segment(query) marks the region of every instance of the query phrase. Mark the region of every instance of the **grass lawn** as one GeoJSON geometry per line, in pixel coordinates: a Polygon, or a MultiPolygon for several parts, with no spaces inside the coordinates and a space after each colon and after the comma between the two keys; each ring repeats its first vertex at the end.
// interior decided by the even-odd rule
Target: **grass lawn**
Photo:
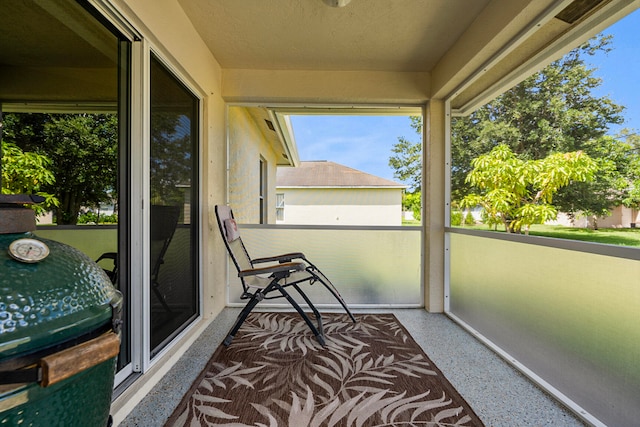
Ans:
{"type": "Polygon", "coordinates": [[[528,234],[533,235],[587,241],[599,243],[626,246],[640,247],[640,228],[604,228],[596,230],[581,228],[575,228],[559,226],[534,225],[528,234]]]}
{"type": "MultiPolygon", "coordinates": [[[[561,226],[539,225],[532,225],[529,235],[551,237],[600,243],[636,247],[640,247],[640,228],[603,228],[596,230],[581,228],[574,228],[561,226]]],[[[473,226],[468,228],[483,230],[488,230],[487,226],[473,226]]],[[[501,231],[499,227],[497,231],[501,231]]]]}

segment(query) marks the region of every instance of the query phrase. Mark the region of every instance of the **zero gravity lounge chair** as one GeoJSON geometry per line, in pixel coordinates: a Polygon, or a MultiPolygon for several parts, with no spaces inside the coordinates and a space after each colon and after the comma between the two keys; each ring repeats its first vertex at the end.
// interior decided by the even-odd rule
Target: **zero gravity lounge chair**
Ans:
{"type": "Polygon", "coordinates": [[[311,285],[319,281],[336,298],[355,324],[356,320],[337,290],[325,275],[301,253],[291,253],[269,257],[251,259],[241,239],[231,208],[223,205],[216,205],[215,210],[219,228],[229,254],[236,268],[243,287],[242,299],[249,299],[224,341],[225,346],[229,346],[245,319],[257,304],[264,299],[285,298],[301,316],[314,334],[321,345],[325,345],[321,315],[299,285],[306,283],[311,285]],[[292,286],[300,295],[312,311],[316,320],[315,325],[297,302],[286,290],[292,286]]]}

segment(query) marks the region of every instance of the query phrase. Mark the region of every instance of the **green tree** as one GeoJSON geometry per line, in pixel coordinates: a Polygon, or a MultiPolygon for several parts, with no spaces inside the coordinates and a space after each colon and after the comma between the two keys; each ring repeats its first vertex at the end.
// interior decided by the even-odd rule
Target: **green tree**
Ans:
{"type": "MultiPolygon", "coordinates": [[[[501,144],[505,144],[522,159],[543,159],[552,153],[583,151],[599,163],[600,171],[593,181],[585,182],[574,182],[558,191],[553,202],[558,209],[571,214],[582,212],[593,214],[606,213],[613,203],[626,199],[628,190],[621,189],[620,183],[627,178],[622,172],[632,157],[620,155],[627,148],[617,139],[606,136],[610,126],[623,123],[622,108],[607,97],[597,97],[592,92],[603,83],[587,65],[586,59],[597,52],[610,51],[611,36],[599,35],[548,66],[466,117],[455,117],[451,124],[451,197],[453,203],[463,199],[468,193],[478,191],[470,186],[466,179],[473,167],[471,161],[501,144]]],[[[396,171],[396,177],[419,188],[421,169],[421,145],[399,138],[389,163],[396,171]]],[[[420,132],[422,123],[419,117],[414,117],[411,125],[420,132]]]]}
{"type": "Polygon", "coordinates": [[[476,193],[470,193],[462,201],[461,206],[466,207],[482,206],[488,226],[503,224],[507,232],[524,232],[528,234],[530,225],[543,223],[556,218],[557,211],[553,204],[553,197],[560,189],[569,185],[572,181],[587,182],[593,179],[597,169],[597,163],[582,151],[551,154],[543,159],[533,160],[525,160],[518,158],[506,144],[500,144],[486,154],[481,155],[472,161],[472,170],[467,177],[467,181],[480,191],[476,193]]]}
{"type": "MultiPolygon", "coordinates": [[[[398,142],[392,148],[392,154],[389,160],[389,166],[394,169],[394,177],[406,183],[410,186],[410,191],[420,190],[421,186],[422,168],[422,144],[419,142],[411,142],[403,137],[399,137],[398,142]]],[[[410,116],[411,126],[420,136],[422,130],[422,118],[419,116],[410,116]]]]}
{"type": "Polygon", "coordinates": [[[50,170],[56,178],[55,183],[42,184],[42,190],[54,195],[60,201],[54,212],[58,224],[76,224],[81,206],[91,206],[110,201],[116,196],[115,192],[117,179],[117,116],[113,114],[24,114],[10,113],[3,116],[5,134],[3,138],[25,150],[45,155],[51,159],[50,170]]]}
{"type": "Polygon", "coordinates": [[[634,158],[638,158],[631,145],[616,137],[606,135],[594,140],[586,142],[583,146],[584,150],[589,153],[598,165],[598,172],[595,180],[588,182],[576,182],[559,192],[555,200],[556,204],[573,219],[578,215],[590,218],[595,228],[597,228],[597,218],[608,215],[613,207],[624,204],[631,205],[631,191],[633,187],[633,181],[639,176],[640,170],[634,168],[634,158]]]}
{"type": "Polygon", "coordinates": [[[2,144],[2,157],[1,161],[2,167],[2,194],[34,194],[44,197],[45,201],[41,204],[32,206],[37,213],[42,213],[57,206],[58,202],[55,196],[42,190],[43,186],[55,184],[55,178],[53,174],[50,170],[51,160],[46,156],[36,153],[23,151],[13,143],[6,142],[2,144]]]}
{"type": "Polygon", "coordinates": [[[632,221],[635,221],[636,216],[640,207],[640,135],[636,133],[631,133],[625,130],[622,133],[620,137],[625,139],[628,149],[626,153],[629,159],[626,180],[627,190],[621,204],[632,209],[632,221]]]}
{"type": "Polygon", "coordinates": [[[474,189],[467,186],[465,180],[472,167],[472,160],[482,154],[501,144],[506,144],[522,159],[543,159],[552,153],[583,151],[599,163],[600,171],[594,180],[572,184],[560,190],[553,201],[557,208],[572,215],[581,212],[593,214],[606,214],[612,203],[621,200],[620,173],[628,159],[618,154],[626,148],[616,145],[620,142],[606,135],[611,125],[623,123],[622,111],[625,107],[615,104],[608,96],[596,97],[592,91],[602,84],[602,80],[594,76],[595,68],[589,68],[584,59],[598,52],[610,50],[611,36],[599,35],[525,80],[467,117],[457,118],[452,122],[452,197],[461,198],[474,189]]]}
{"type": "Polygon", "coordinates": [[[185,203],[185,188],[189,188],[191,184],[190,178],[193,167],[192,147],[193,141],[189,132],[184,132],[183,127],[188,125],[184,117],[173,113],[153,112],[152,116],[150,164],[150,172],[151,180],[150,193],[152,204],[181,205],[185,203]]]}
{"type": "Polygon", "coordinates": [[[419,221],[421,218],[421,191],[415,191],[413,192],[404,192],[403,197],[402,203],[403,211],[412,211],[414,219],[419,221]]]}

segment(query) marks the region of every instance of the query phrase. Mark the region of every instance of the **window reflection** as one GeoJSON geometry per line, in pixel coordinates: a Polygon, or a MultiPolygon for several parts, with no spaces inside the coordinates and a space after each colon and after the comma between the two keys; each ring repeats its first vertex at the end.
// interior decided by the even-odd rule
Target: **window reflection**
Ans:
{"type": "Polygon", "coordinates": [[[197,99],[168,72],[156,58],[151,59],[151,104],[150,185],[151,209],[150,213],[151,329],[151,355],[155,355],[198,314],[197,294],[198,286],[197,261],[197,223],[196,219],[198,170],[197,153],[197,99]]]}

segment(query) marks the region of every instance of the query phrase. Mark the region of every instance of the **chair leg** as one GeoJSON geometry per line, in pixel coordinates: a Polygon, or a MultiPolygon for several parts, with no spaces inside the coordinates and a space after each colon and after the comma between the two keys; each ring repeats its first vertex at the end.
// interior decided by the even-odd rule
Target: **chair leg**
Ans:
{"type": "MultiPolygon", "coordinates": [[[[324,347],[326,344],[324,338],[322,334],[309,318],[299,305],[284,288],[280,285],[276,283],[276,286],[281,293],[287,300],[296,310],[303,319],[314,334],[319,343],[324,347]]],[[[321,318],[319,313],[311,303],[304,293],[298,288],[297,288],[307,303],[309,304],[317,318],[320,317],[319,322],[321,326],[321,318]]]]}
{"type": "Polygon", "coordinates": [[[321,272],[316,268],[311,267],[306,270],[315,277],[318,281],[322,283],[324,287],[328,290],[341,305],[352,321],[356,324],[356,320],[354,316],[338,291],[328,278],[321,272]]]}
{"type": "Polygon", "coordinates": [[[254,293],[252,297],[237,317],[236,321],[228,333],[226,337],[223,342],[224,345],[228,347],[230,345],[236,334],[248,316],[253,309],[264,297],[264,293],[270,288],[272,288],[271,284],[262,291],[259,290],[254,293]]]}
{"type": "Polygon", "coordinates": [[[320,335],[324,338],[323,321],[322,316],[308,297],[300,288],[297,284],[292,285],[302,297],[313,312],[317,322],[317,328],[320,335]]]}

